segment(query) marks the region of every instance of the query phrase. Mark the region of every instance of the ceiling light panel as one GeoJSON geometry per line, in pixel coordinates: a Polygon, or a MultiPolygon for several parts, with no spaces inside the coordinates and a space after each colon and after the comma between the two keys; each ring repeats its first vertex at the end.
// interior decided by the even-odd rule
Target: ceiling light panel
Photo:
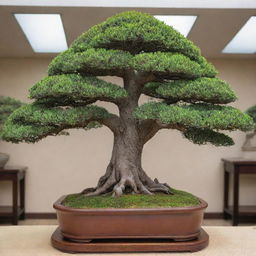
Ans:
{"type": "Polygon", "coordinates": [[[55,53],[63,51],[68,48],[65,34],[60,14],[14,14],[15,17],[27,38],[34,52],[43,53],[55,53]]]}
{"type": "Polygon", "coordinates": [[[243,54],[251,54],[256,53],[256,16],[252,16],[229,43],[225,47],[222,52],[224,53],[243,54]]]}
{"type": "Polygon", "coordinates": [[[198,16],[186,15],[155,15],[157,16],[153,16],[168,25],[171,26],[178,31],[183,35],[186,37],[189,33],[197,17],[198,16]]]}

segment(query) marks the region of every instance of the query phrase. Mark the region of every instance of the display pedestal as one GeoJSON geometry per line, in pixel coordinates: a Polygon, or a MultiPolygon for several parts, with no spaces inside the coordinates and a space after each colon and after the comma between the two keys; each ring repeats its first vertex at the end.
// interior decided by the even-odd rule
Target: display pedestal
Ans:
{"type": "Polygon", "coordinates": [[[88,242],[82,242],[69,240],[64,237],[58,227],[53,234],[51,240],[53,247],[62,251],[72,253],[80,253],[82,252],[87,253],[102,252],[100,253],[119,252],[193,252],[198,251],[208,246],[209,241],[209,237],[207,233],[201,228],[198,238],[190,241],[176,241],[168,239],[98,239],[92,240],[88,242]]]}

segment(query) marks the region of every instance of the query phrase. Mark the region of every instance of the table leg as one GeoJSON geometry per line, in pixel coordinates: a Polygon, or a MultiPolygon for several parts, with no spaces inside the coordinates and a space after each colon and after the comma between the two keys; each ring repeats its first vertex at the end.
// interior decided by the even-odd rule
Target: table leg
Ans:
{"type": "Polygon", "coordinates": [[[224,219],[228,219],[229,218],[229,214],[225,211],[228,207],[229,199],[229,171],[228,173],[225,169],[224,172],[224,204],[223,215],[224,219]]]}
{"type": "Polygon", "coordinates": [[[233,226],[237,226],[239,221],[239,189],[239,172],[238,170],[234,170],[234,176],[233,193],[233,213],[232,224],[233,226]]]}
{"type": "Polygon", "coordinates": [[[23,208],[23,212],[20,216],[20,219],[24,220],[25,218],[25,177],[21,179],[20,182],[20,206],[22,210],[23,208]]]}
{"type": "Polygon", "coordinates": [[[17,225],[18,223],[18,181],[16,175],[14,178],[13,176],[12,185],[12,196],[13,206],[13,210],[12,223],[13,225],[17,225]]]}

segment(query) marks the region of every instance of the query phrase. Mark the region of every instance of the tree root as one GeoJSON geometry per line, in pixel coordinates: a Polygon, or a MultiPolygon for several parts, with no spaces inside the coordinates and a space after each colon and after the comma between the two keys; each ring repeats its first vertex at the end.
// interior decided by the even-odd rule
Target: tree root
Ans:
{"type": "Polygon", "coordinates": [[[159,183],[159,182],[155,177],[153,184],[152,182],[149,186],[150,191],[153,192],[162,192],[168,194],[173,194],[173,192],[171,192],[171,187],[166,183],[159,183]]]}
{"type": "Polygon", "coordinates": [[[112,167],[107,169],[107,171],[105,175],[101,177],[96,188],[87,188],[80,193],[86,196],[90,196],[107,195],[112,194],[113,197],[119,197],[124,194],[141,194],[152,195],[157,192],[168,194],[174,194],[170,190],[170,186],[165,183],[159,183],[157,179],[151,180],[148,176],[143,179],[140,178],[137,171],[133,171],[129,172],[129,175],[117,175],[116,170],[112,167]],[[117,180],[117,176],[121,177],[119,181],[117,180]]]}
{"type": "MultiPolygon", "coordinates": [[[[100,186],[99,185],[93,190],[95,191],[89,191],[88,193],[84,193],[84,191],[87,192],[88,190],[87,191],[85,190],[81,193],[84,194],[87,196],[95,196],[108,193],[109,191],[114,185],[116,181],[115,176],[115,171],[113,171],[110,176],[105,182],[104,184],[100,186]]],[[[98,184],[100,183],[99,181],[98,184]]]]}

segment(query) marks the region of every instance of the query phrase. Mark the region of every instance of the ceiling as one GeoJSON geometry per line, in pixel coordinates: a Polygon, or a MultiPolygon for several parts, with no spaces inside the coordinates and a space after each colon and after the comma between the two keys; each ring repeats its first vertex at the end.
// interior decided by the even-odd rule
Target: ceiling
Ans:
{"type": "Polygon", "coordinates": [[[210,58],[249,58],[256,59],[256,54],[222,54],[221,51],[251,16],[256,14],[256,9],[210,9],[162,8],[124,8],[102,7],[51,7],[11,6],[0,6],[0,57],[31,57],[33,58],[52,57],[57,54],[41,53],[34,53],[25,36],[14,18],[13,13],[57,13],[61,14],[64,27],[67,39],[68,45],[78,36],[83,32],[87,30],[92,26],[103,21],[110,16],[123,11],[131,10],[135,10],[149,13],[153,15],[197,15],[198,17],[193,27],[188,36],[196,45],[200,47],[204,56],[210,58]]]}

